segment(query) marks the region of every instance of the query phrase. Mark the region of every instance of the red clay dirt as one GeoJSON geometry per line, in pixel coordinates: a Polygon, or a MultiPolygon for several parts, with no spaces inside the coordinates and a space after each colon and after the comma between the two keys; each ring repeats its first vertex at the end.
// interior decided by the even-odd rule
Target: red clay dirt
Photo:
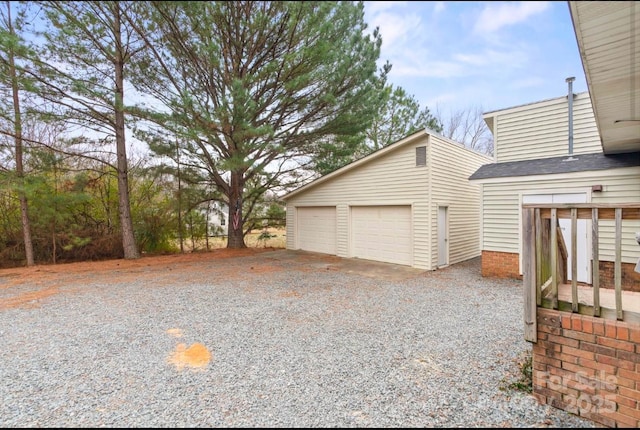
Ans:
{"type": "MultiPolygon", "coordinates": [[[[65,278],[65,288],[71,283],[80,284],[104,277],[112,276],[116,272],[120,281],[129,277],[138,279],[145,276],[152,276],[160,270],[165,271],[171,271],[172,276],[181,276],[180,272],[187,274],[193,269],[193,265],[212,260],[254,255],[260,253],[274,250],[276,248],[251,248],[233,249],[222,248],[204,252],[165,255],[159,256],[143,256],[139,259],[129,260],[122,259],[99,261],[92,261],[50,265],[39,265],[31,267],[0,269],[0,310],[21,307],[27,307],[36,306],[40,300],[59,293],[61,277],[65,278]],[[21,291],[16,294],[11,294],[18,289],[15,287],[28,287],[28,291],[21,291]]],[[[250,267],[253,273],[274,271],[274,267],[266,265],[250,267]]],[[[233,277],[235,272],[229,271],[224,276],[233,277]]]]}

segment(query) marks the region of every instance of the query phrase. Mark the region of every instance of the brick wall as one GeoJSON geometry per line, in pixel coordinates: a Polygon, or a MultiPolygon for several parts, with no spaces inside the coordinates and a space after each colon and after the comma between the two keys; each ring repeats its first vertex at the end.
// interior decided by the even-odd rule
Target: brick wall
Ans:
{"type": "MultiPolygon", "coordinates": [[[[640,273],[634,272],[635,265],[628,263],[622,263],[621,268],[621,277],[623,290],[640,292],[640,273]]],[[[600,287],[605,288],[614,288],[615,283],[614,272],[614,263],[607,261],[599,261],[600,281],[600,287]]]]}
{"type": "Polygon", "coordinates": [[[533,393],[538,401],[586,418],[608,427],[640,427],[640,325],[546,309],[538,308],[537,319],[538,342],[533,345],[533,393]]]}
{"type": "Polygon", "coordinates": [[[519,254],[515,253],[511,253],[491,251],[487,251],[483,250],[481,260],[481,270],[482,276],[487,277],[509,278],[522,279],[522,275],[519,274],[519,254]]]}
{"type": "MultiPolygon", "coordinates": [[[[487,251],[483,250],[481,265],[482,276],[488,277],[523,279],[519,273],[519,254],[493,251],[487,251]]],[[[621,269],[621,275],[623,290],[640,292],[640,273],[634,272],[635,264],[623,263],[621,269]]],[[[600,288],[614,288],[614,263],[607,261],[599,261],[600,281],[600,288]]]]}

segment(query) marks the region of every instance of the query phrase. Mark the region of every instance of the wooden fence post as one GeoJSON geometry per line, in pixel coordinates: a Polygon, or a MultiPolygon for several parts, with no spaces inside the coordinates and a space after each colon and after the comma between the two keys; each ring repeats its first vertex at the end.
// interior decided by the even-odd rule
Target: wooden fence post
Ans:
{"type": "Polygon", "coordinates": [[[537,309],[536,286],[537,281],[536,276],[537,271],[536,262],[536,252],[535,211],[531,208],[524,208],[522,212],[523,216],[523,282],[524,304],[524,332],[525,340],[535,343],[537,340],[537,309]]]}

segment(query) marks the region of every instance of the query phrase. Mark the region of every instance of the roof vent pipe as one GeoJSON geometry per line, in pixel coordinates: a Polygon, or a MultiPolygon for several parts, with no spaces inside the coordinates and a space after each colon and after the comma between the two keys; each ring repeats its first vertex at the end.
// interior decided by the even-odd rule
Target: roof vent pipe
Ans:
{"type": "Polygon", "coordinates": [[[570,157],[573,153],[573,100],[574,96],[572,86],[572,84],[576,77],[569,77],[565,79],[568,84],[568,153],[570,157]]]}

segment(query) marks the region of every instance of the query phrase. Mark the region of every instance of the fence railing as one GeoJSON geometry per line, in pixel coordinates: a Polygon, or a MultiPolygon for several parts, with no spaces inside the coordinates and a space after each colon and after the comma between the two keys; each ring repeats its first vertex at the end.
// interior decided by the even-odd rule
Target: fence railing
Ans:
{"type": "Polygon", "coordinates": [[[523,250],[523,277],[525,304],[525,338],[533,342],[537,342],[536,314],[537,306],[610,319],[622,320],[640,324],[640,312],[635,311],[640,303],[640,293],[624,293],[622,275],[623,259],[622,252],[623,222],[630,220],[640,220],[640,203],[616,204],[566,203],[562,204],[522,204],[523,250]],[[601,233],[600,220],[614,220],[614,232],[608,231],[607,241],[613,240],[613,290],[600,288],[600,255],[601,233]],[[589,247],[591,254],[591,283],[578,282],[578,220],[591,220],[591,243],[581,245],[589,247]],[[570,250],[564,241],[559,222],[562,219],[570,220],[570,250]],[[607,300],[603,303],[604,295],[607,300]]]}

